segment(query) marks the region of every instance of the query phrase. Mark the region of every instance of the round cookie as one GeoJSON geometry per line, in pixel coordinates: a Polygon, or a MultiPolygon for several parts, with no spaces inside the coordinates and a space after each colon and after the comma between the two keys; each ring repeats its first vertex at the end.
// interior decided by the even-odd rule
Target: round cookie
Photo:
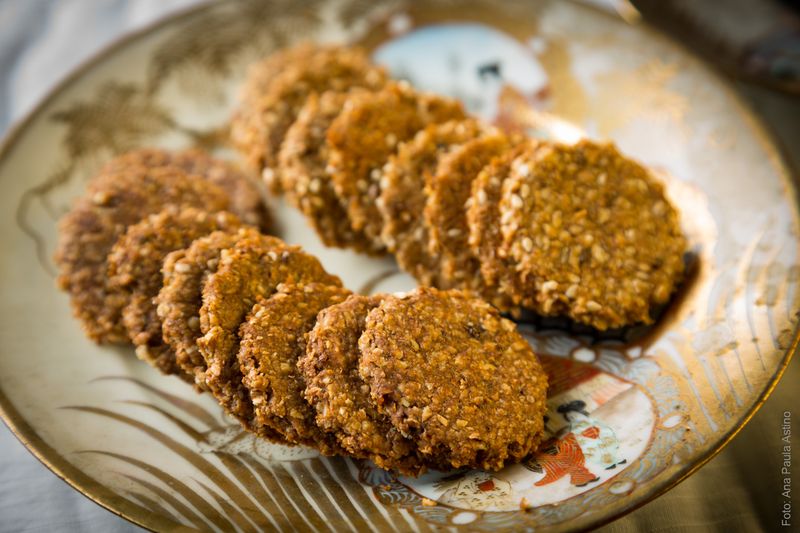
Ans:
{"type": "Polygon", "coordinates": [[[231,127],[232,140],[254,167],[259,170],[269,186],[276,192],[280,190],[280,180],[277,174],[278,154],[285,135],[310,94],[327,90],[344,91],[354,86],[377,88],[385,84],[386,74],[382,68],[372,65],[366,52],[359,47],[316,46],[305,43],[297,48],[281,52],[282,56],[267,60],[249,72],[251,81],[246,82],[239,109],[235,113],[231,127]]]}
{"type": "MultiPolygon", "coordinates": [[[[239,92],[239,103],[231,118],[230,133],[232,143],[244,156],[249,166],[263,173],[266,145],[259,139],[263,132],[263,119],[260,112],[254,111],[260,108],[260,103],[274,79],[279,77],[280,73],[291,65],[312,54],[317,46],[309,41],[287,48],[282,48],[270,54],[261,60],[249,65],[246,77],[239,92]]],[[[267,182],[271,189],[276,193],[280,192],[280,183],[276,180],[267,182]]],[[[273,176],[271,167],[268,175],[273,176]]]]}
{"type": "Polygon", "coordinates": [[[413,137],[415,133],[429,124],[464,118],[464,110],[457,101],[414,91],[407,83],[389,83],[379,91],[353,93],[346,101],[342,111],[329,127],[327,137],[330,146],[329,161],[333,183],[338,196],[344,201],[353,229],[362,230],[378,249],[384,246],[381,240],[382,218],[376,203],[381,193],[382,169],[400,143],[413,137]]]}
{"type": "Polygon", "coordinates": [[[514,272],[505,291],[523,306],[544,315],[563,315],[601,330],[652,322],[651,307],[667,301],[683,276],[686,241],[681,232],[677,213],[666,198],[662,187],[644,167],[620,154],[613,145],[583,141],[573,146],[554,144],[522,155],[513,162],[510,176],[503,183],[499,209],[502,240],[499,252],[514,264],[514,272]]]}
{"type": "Polygon", "coordinates": [[[112,248],[108,256],[109,289],[119,291],[127,302],[122,311],[123,321],[131,340],[136,347],[137,356],[167,374],[178,373],[185,377],[176,363],[175,354],[162,339],[161,321],[157,314],[154,299],[162,288],[163,280],[161,271],[166,254],[187,247],[196,239],[217,230],[232,230],[242,225],[240,219],[231,213],[223,212],[210,213],[193,207],[170,206],[159,213],[152,215],[129,227],[112,248]]]}
{"type": "Polygon", "coordinates": [[[205,382],[208,388],[228,411],[246,424],[251,420],[253,407],[241,382],[242,378],[237,359],[239,344],[239,328],[254,305],[260,300],[269,297],[281,283],[305,283],[318,282],[330,285],[341,286],[339,278],[327,273],[316,258],[304,252],[298,247],[275,243],[275,239],[258,235],[241,239],[231,248],[222,251],[217,271],[208,277],[202,291],[202,306],[200,312],[200,324],[203,335],[197,341],[197,345],[206,363],[205,382]]]}
{"type": "MultiPolygon", "coordinates": [[[[244,227],[235,232],[217,231],[193,241],[187,248],[172,252],[166,256],[162,267],[163,277],[163,284],[155,300],[157,313],[162,323],[162,337],[175,353],[176,364],[189,376],[193,376],[196,386],[202,390],[208,390],[205,381],[206,364],[197,346],[197,339],[202,336],[199,317],[202,304],[202,290],[208,276],[216,272],[222,251],[232,247],[245,237],[255,238],[260,234],[253,228],[244,227]]],[[[265,240],[269,239],[277,246],[283,244],[278,238],[263,236],[265,240]]]]}
{"type": "Polygon", "coordinates": [[[443,155],[458,145],[479,136],[485,128],[475,119],[464,119],[429,125],[421,130],[410,140],[401,144],[396,153],[392,155],[384,168],[380,196],[377,204],[383,219],[381,239],[394,254],[399,266],[412,275],[423,285],[438,285],[440,280],[438,256],[430,253],[428,242],[430,229],[424,217],[420,216],[426,205],[426,184],[436,171],[438,162],[443,155]]]}
{"type": "Polygon", "coordinates": [[[472,182],[470,199],[466,207],[466,215],[469,232],[468,242],[473,255],[479,259],[482,281],[487,288],[499,285],[499,280],[510,268],[497,253],[502,239],[498,222],[499,218],[499,204],[502,192],[502,182],[510,175],[512,161],[523,151],[535,149],[538,143],[529,140],[520,146],[497,157],[481,170],[472,182]]]}
{"type": "Polygon", "coordinates": [[[382,303],[383,295],[365,296],[353,294],[343,302],[328,307],[319,313],[316,324],[309,334],[305,355],[297,363],[306,381],[305,398],[316,409],[316,421],[319,427],[335,435],[342,448],[355,457],[370,459],[382,468],[416,476],[424,471],[424,466],[417,454],[414,442],[404,437],[391,423],[387,416],[379,412],[369,395],[369,389],[360,377],[358,368],[360,356],[358,341],[364,330],[367,314],[382,303]]]}
{"type": "Polygon", "coordinates": [[[425,190],[427,198],[424,211],[425,224],[430,228],[428,242],[431,254],[439,257],[441,282],[437,285],[441,288],[459,288],[475,290],[482,290],[483,284],[480,274],[480,263],[468,245],[468,229],[466,215],[466,211],[471,195],[471,184],[483,167],[490,163],[492,159],[510,150],[512,145],[510,139],[497,130],[460,145],[440,159],[434,176],[428,182],[425,190]]]}
{"type": "Polygon", "coordinates": [[[372,399],[403,434],[416,441],[420,454],[440,464],[448,464],[455,468],[465,467],[498,470],[509,460],[519,460],[535,450],[543,435],[546,404],[547,377],[530,346],[517,331],[514,323],[501,317],[496,309],[482,300],[469,297],[460,291],[442,291],[423,287],[400,297],[388,297],[368,314],[365,330],[359,341],[361,356],[359,373],[369,387],[372,399]]]}
{"type": "Polygon", "coordinates": [[[238,358],[243,378],[242,382],[247,389],[254,407],[254,418],[250,425],[258,431],[262,426],[279,433],[289,442],[315,447],[325,455],[337,455],[343,453],[333,435],[322,431],[316,424],[314,410],[306,401],[303,395],[306,385],[303,377],[297,366],[297,361],[305,352],[307,334],[314,326],[318,313],[326,307],[339,303],[349,295],[350,291],[339,286],[319,283],[302,284],[280,284],[273,295],[255,305],[240,330],[241,339],[238,358]]]}
{"type": "Polygon", "coordinates": [[[133,165],[115,171],[107,170],[91,179],[86,193],[62,219],[59,224],[59,239],[55,260],[59,268],[58,286],[70,294],[74,314],[80,320],[87,335],[96,342],[127,342],[128,337],[122,321],[121,313],[125,300],[117,291],[109,290],[107,275],[107,256],[112,247],[128,226],[151,214],[159,212],[166,206],[179,204],[198,207],[211,211],[227,210],[230,198],[220,188],[198,177],[189,175],[175,167],[153,168],[133,165]]]}
{"type": "Polygon", "coordinates": [[[373,253],[381,252],[361,232],[352,229],[347,213],[335,191],[327,170],[328,150],[326,134],[331,123],[338,115],[349,93],[327,91],[321,95],[314,94],[310,95],[294,123],[288,130],[279,155],[279,165],[282,188],[288,200],[305,215],[325,245],[335,247],[348,247],[360,252],[373,253]]]}
{"type": "Polygon", "coordinates": [[[255,226],[265,231],[269,230],[271,225],[271,216],[253,177],[230,162],[215,158],[200,149],[188,149],[174,152],[157,148],[143,148],[120,155],[105,166],[105,170],[119,171],[131,166],[144,166],[150,168],[176,166],[191,174],[196,174],[221,188],[230,198],[229,210],[247,224],[255,226]]]}
{"type": "Polygon", "coordinates": [[[253,105],[262,97],[275,77],[279,76],[281,72],[292,64],[302,60],[312,54],[319,47],[311,41],[305,41],[290,47],[280,48],[260,60],[250,64],[239,94],[240,100],[248,101],[253,105]]]}

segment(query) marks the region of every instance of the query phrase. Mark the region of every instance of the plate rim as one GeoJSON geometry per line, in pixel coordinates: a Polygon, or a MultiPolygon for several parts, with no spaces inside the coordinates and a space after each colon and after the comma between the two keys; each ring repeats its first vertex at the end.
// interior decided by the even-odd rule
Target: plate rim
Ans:
{"type": "MultiPolygon", "coordinates": [[[[60,479],[91,501],[115,515],[150,531],[175,522],[164,516],[158,516],[128,500],[114,503],[118,496],[92,477],[82,472],[43,440],[36,431],[19,412],[0,386],[0,419],[22,445],[43,465],[60,479]]],[[[12,122],[0,141],[0,163],[7,158],[22,135],[58,95],[78,81],[95,66],[137,40],[185,18],[191,17],[224,4],[232,4],[233,0],[211,0],[178,9],[139,28],[122,34],[85,58],[47,90],[27,112],[12,122]]],[[[794,171],[785,155],[783,144],[764,120],[713,64],[658,28],[640,18],[634,24],[662,38],[704,66],[708,73],[717,80],[742,117],[746,119],[756,137],[774,164],[794,206],[793,216],[800,221],[800,187],[793,179],[794,171]]],[[[703,467],[726,447],[750,421],[769,398],[782,378],[791,360],[800,348],[800,323],[798,323],[777,369],[769,379],[767,385],[752,405],[727,433],[685,470],[679,470],[660,487],[633,504],[586,523],[579,530],[585,531],[606,525],[646,505],[675,487],[703,467]]],[[[583,7],[609,17],[619,18],[592,4],[571,0],[583,7]]],[[[619,17],[625,23],[631,22],[619,17]]]]}

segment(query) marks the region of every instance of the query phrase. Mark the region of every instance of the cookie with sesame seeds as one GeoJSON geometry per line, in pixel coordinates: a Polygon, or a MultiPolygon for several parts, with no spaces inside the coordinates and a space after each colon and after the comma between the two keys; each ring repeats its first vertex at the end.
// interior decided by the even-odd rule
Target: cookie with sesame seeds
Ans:
{"type": "Polygon", "coordinates": [[[167,374],[177,373],[187,377],[176,364],[175,353],[162,339],[161,321],[157,314],[154,299],[162,287],[163,281],[161,270],[166,255],[175,250],[185,248],[196,239],[214,231],[235,229],[241,225],[240,218],[228,212],[211,213],[194,207],[169,206],[165,210],[149,216],[128,228],[112,247],[107,259],[110,289],[121,293],[126,302],[122,311],[123,323],[132,342],[136,347],[137,356],[167,374]]]}
{"type": "Polygon", "coordinates": [[[362,231],[378,247],[383,247],[381,236],[383,219],[377,205],[381,192],[382,169],[397,148],[399,143],[411,138],[426,125],[464,118],[463,107],[455,100],[415,91],[406,83],[388,83],[383,89],[377,91],[353,93],[346,101],[340,114],[330,125],[327,135],[329,146],[329,163],[335,190],[344,203],[353,228],[362,231]]]}
{"type": "MultiPolygon", "coordinates": [[[[162,269],[163,276],[162,287],[155,299],[157,315],[161,321],[162,337],[165,343],[174,351],[176,363],[186,375],[193,376],[195,384],[200,390],[208,390],[205,381],[206,364],[197,346],[197,339],[202,336],[199,317],[202,304],[202,289],[207,278],[217,270],[222,251],[231,248],[240,240],[246,237],[256,238],[259,234],[255,228],[242,227],[235,231],[216,231],[193,241],[187,248],[172,252],[166,256],[162,269]]],[[[277,246],[283,244],[278,238],[262,236],[277,246]]]]}
{"type": "Polygon", "coordinates": [[[367,314],[383,302],[384,295],[363,296],[354,294],[342,302],[328,307],[319,313],[316,323],[308,336],[306,351],[297,364],[306,381],[305,398],[316,411],[316,422],[322,429],[335,435],[341,447],[355,457],[369,459],[382,468],[416,476],[425,470],[425,466],[416,452],[415,443],[401,434],[391,423],[388,417],[379,411],[370,398],[368,387],[359,374],[359,339],[364,330],[367,314]]]}
{"type": "Polygon", "coordinates": [[[424,220],[430,229],[428,242],[430,254],[439,257],[440,288],[457,288],[481,290],[484,285],[481,278],[479,258],[474,255],[468,244],[468,229],[466,215],[467,205],[471,197],[471,186],[478,173],[496,157],[512,149],[512,141],[500,131],[496,130],[458,146],[440,159],[434,175],[428,182],[425,191],[427,198],[424,210],[424,220]]]}
{"type": "Polygon", "coordinates": [[[105,170],[119,171],[127,167],[140,165],[150,168],[176,166],[191,174],[197,175],[220,187],[230,198],[229,210],[247,224],[255,226],[265,231],[270,230],[271,216],[253,176],[231,162],[215,158],[203,150],[194,148],[177,151],[172,151],[156,148],[142,148],[122,154],[107,164],[105,170]]]}
{"type": "Polygon", "coordinates": [[[369,253],[378,253],[382,250],[376,247],[359,231],[352,229],[347,213],[334,189],[330,176],[327,171],[328,149],[326,134],[331,122],[337,117],[349,93],[328,91],[320,95],[313,94],[308,98],[293,125],[289,128],[279,154],[279,163],[282,188],[288,201],[304,214],[326,246],[351,248],[357,251],[369,253]]]}
{"type": "Polygon", "coordinates": [[[199,207],[212,212],[229,209],[229,196],[218,187],[175,167],[156,168],[133,165],[118,169],[106,169],[91,180],[86,193],[62,219],[59,224],[59,240],[55,257],[59,272],[57,280],[59,287],[69,293],[74,314],[80,320],[87,335],[97,343],[129,341],[122,320],[122,309],[126,301],[123,295],[109,287],[107,275],[107,257],[113,245],[129,226],[169,205],[182,205],[199,207]]]}
{"type": "Polygon", "coordinates": [[[324,432],[316,423],[314,410],[304,399],[305,380],[297,365],[298,360],[306,351],[306,335],[313,328],[319,312],[346,299],[352,293],[341,286],[313,282],[308,284],[280,284],[275,293],[255,304],[241,328],[238,358],[243,378],[242,382],[247,389],[253,405],[254,415],[251,425],[258,431],[262,427],[278,432],[290,443],[315,447],[325,455],[341,455],[343,451],[332,434],[324,432]]]}
{"type": "Polygon", "coordinates": [[[430,253],[428,244],[430,228],[421,214],[424,210],[426,201],[426,184],[435,173],[440,158],[456,146],[480,136],[486,128],[475,119],[464,119],[429,125],[417,133],[413,138],[401,144],[396,153],[392,155],[383,170],[382,182],[378,208],[382,216],[383,224],[381,239],[394,254],[399,266],[413,276],[423,285],[438,285],[440,281],[438,257],[430,253]]]}
{"type": "Polygon", "coordinates": [[[499,207],[499,218],[502,241],[498,251],[515,266],[506,292],[526,307],[542,315],[561,315],[602,330],[652,322],[651,309],[666,302],[682,278],[687,242],[681,231],[677,212],[665,196],[663,187],[645,167],[620,154],[613,145],[582,141],[575,145],[553,144],[521,156],[513,162],[510,176],[503,182],[499,207]]]}
{"type": "MultiPolygon", "coordinates": [[[[494,159],[478,173],[477,177],[472,181],[470,200],[466,206],[466,217],[469,230],[468,243],[473,255],[478,258],[481,272],[481,280],[484,286],[484,294],[488,291],[499,293],[500,278],[509,274],[512,269],[498,253],[502,237],[500,233],[498,208],[502,191],[502,183],[509,176],[512,162],[520,153],[536,149],[538,142],[529,139],[519,145],[494,159]]],[[[504,307],[500,308],[504,311],[509,311],[504,307]]]]}
{"type": "Polygon", "coordinates": [[[421,288],[401,296],[390,296],[368,314],[365,329],[359,341],[361,356],[358,373],[370,388],[371,399],[402,434],[416,441],[419,453],[427,459],[456,468],[466,467],[499,470],[508,461],[519,460],[535,450],[543,435],[546,406],[547,376],[529,344],[517,331],[514,323],[504,318],[488,303],[457,290],[441,291],[431,288],[421,288]]]}
{"type": "Polygon", "coordinates": [[[371,63],[366,51],[358,47],[322,46],[305,43],[296,48],[285,50],[253,67],[245,84],[239,107],[234,114],[231,126],[231,135],[234,145],[242,152],[253,167],[258,170],[271,189],[277,193],[280,189],[278,154],[285,135],[307,98],[313,93],[320,93],[328,90],[345,91],[352,87],[378,88],[384,84],[387,78],[385,70],[371,63]]]}
{"type": "Polygon", "coordinates": [[[223,406],[246,425],[252,420],[253,406],[241,382],[242,378],[237,358],[239,346],[239,328],[252,308],[259,300],[270,297],[280,283],[305,283],[320,282],[328,285],[341,286],[339,278],[327,273],[316,258],[304,252],[298,247],[275,243],[275,239],[260,235],[242,238],[231,248],[222,251],[217,271],[206,279],[202,292],[202,306],[200,310],[200,324],[203,335],[197,341],[197,346],[206,363],[205,384],[223,406]]]}

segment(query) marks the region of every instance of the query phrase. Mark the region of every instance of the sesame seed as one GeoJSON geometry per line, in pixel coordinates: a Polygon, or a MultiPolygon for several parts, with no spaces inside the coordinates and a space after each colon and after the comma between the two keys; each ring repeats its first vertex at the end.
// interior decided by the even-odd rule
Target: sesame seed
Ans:
{"type": "Polygon", "coordinates": [[[568,298],[573,299],[576,295],[578,290],[578,286],[574,284],[569,286],[565,292],[565,294],[568,298]]]}
{"type": "Polygon", "coordinates": [[[521,241],[521,245],[523,249],[527,252],[531,252],[533,248],[533,241],[528,237],[524,237],[521,241]]]}
{"type": "Polygon", "coordinates": [[[99,191],[92,196],[92,202],[97,205],[102,205],[106,203],[110,199],[110,195],[106,192],[102,191],[99,191]]]}
{"type": "Polygon", "coordinates": [[[549,292],[557,289],[558,287],[558,282],[554,280],[548,280],[542,284],[542,291],[547,292],[549,292]]]}

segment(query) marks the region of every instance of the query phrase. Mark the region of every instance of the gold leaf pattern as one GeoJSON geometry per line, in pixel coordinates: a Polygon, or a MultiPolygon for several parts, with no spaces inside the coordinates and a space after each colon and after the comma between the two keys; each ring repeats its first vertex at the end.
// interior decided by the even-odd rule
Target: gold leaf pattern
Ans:
{"type": "Polygon", "coordinates": [[[100,87],[92,100],[75,103],[70,107],[55,113],[50,117],[55,121],[63,124],[68,128],[64,138],[64,145],[71,159],[80,159],[104,149],[111,155],[135,148],[146,139],[151,138],[176,126],[168,112],[153,101],[135,84],[110,81],[100,87]]]}
{"type": "Polygon", "coordinates": [[[317,2],[282,0],[276,1],[254,0],[238,0],[236,9],[222,10],[212,10],[196,14],[179,27],[177,31],[157,48],[151,59],[146,87],[148,93],[154,93],[171,77],[191,72],[204,75],[204,81],[218,81],[231,74],[234,66],[247,58],[251,59],[290,42],[293,36],[308,32],[313,25],[319,23],[316,7],[317,2]]]}

